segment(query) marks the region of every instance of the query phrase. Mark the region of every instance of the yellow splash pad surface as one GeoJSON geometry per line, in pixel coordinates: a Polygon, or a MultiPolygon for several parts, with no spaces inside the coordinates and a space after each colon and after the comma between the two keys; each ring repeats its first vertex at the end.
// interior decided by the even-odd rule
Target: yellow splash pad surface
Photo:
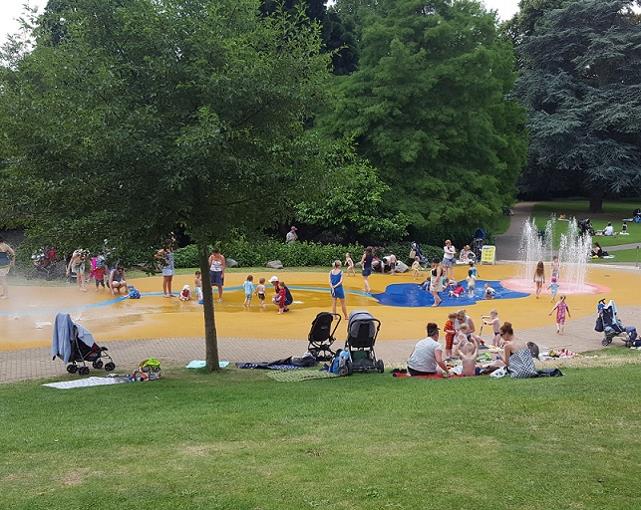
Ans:
{"type": "MultiPolygon", "coordinates": [[[[149,277],[129,281],[144,294],[140,300],[114,300],[109,292],[96,290],[90,286],[88,292],[82,293],[75,287],[49,287],[19,286],[10,288],[10,299],[0,301],[0,351],[46,346],[50,344],[53,320],[57,312],[66,312],[92,332],[98,341],[175,337],[195,337],[203,335],[203,308],[194,300],[187,302],[144,293],[161,293],[162,277],[149,277]]],[[[244,297],[242,290],[226,290],[223,302],[215,305],[218,334],[223,337],[262,339],[306,339],[313,319],[320,311],[329,311],[331,307],[327,273],[278,273],[290,287],[295,301],[289,313],[278,315],[270,301],[274,290],[267,284],[268,305],[261,310],[255,297],[249,310],[245,310],[242,304],[244,297]]],[[[373,297],[348,293],[362,290],[362,279],[358,273],[355,277],[345,277],[348,311],[367,309],[382,322],[379,340],[417,339],[423,336],[426,322],[436,322],[441,328],[455,307],[432,308],[428,307],[407,308],[380,305],[373,297]]],[[[619,306],[638,305],[638,290],[641,286],[641,274],[607,267],[591,267],[586,281],[603,287],[600,294],[569,296],[568,301],[573,319],[595,314],[596,301],[601,298],[615,299],[619,306]]],[[[549,294],[538,300],[531,295],[525,298],[485,301],[466,307],[469,315],[477,321],[494,308],[498,309],[501,320],[509,320],[520,330],[554,324],[554,318],[547,316],[552,307],[549,294]]],[[[520,267],[516,265],[479,266],[479,276],[484,280],[501,280],[519,275],[520,267]]],[[[391,276],[374,275],[369,278],[373,293],[383,292],[388,285],[396,283],[421,283],[408,274],[391,276]]],[[[240,286],[246,277],[246,273],[227,273],[225,283],[228,288],[240,286]]],[[[181,275],[174,278],[174,294],[178,293],[184,284],[193,285],[193,276],[181,275]]],[[[466,276],[467,267],[457,267],[454,275],[461,280],[466,276]]],[[[345,337],[346,325],[344,321],[337,333],[339,340],[345,337]]],[[[273,273],[253,273],[255,284],[261,276],[268,279],[273,273]]]]}

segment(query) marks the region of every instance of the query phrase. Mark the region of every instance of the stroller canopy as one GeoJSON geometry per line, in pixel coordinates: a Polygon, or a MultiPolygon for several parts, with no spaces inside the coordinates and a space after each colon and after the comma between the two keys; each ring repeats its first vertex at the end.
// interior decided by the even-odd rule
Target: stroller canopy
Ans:
{"type": "Polygon", "coordinates": [[[74,327],[76,331],[77,338],[89,347],[93,346],[95,341],[92,334],[83,327],[73,322],[69,314],[64,314],[60,313],[56,315],[53,329],[51,350],[52,360],[59,356],[66,364],[70,360],[72,353],[72,341],[74,334],[74,327]]]}

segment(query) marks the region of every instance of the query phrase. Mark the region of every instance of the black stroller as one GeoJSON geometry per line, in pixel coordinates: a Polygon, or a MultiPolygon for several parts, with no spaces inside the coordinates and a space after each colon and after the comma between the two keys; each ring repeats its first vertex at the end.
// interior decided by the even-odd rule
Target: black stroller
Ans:
{"type": "Polygon", "coordinates": [[[95,342],[92,334],[83,327],[73,322],[68,314],[57,314],[54,325],[51,354],[54,360],[57,356],[67,364],[66,370],[71,374],[88,375],[90,370],[86,363],[91,363],[94,369],[104,369],[108,372],[113,371],[116,366],[109,354],[106,347],[101,347],[95,342]]]}
{"type": "Polygon", "coordinates": [[[429,262],[427,258],[422,251],[419,243],[413,240],[410,245],[410,250],[409,259],[411,260],[410,264],[414,262],[415,257],[419,257],[419,262],[421,266],[426,266],[429,262]]]}
{"type": "Polygon", "coordinates": [[[474,253],[476,260],[481,260],[481,256],[483,247],[485,243],[486,233],[482,228],[478,228],[475,232],[473,237],[472,246],[472,252],[474,253]]]}
{"type": "Polygon", "coordinates": [[[631,347],[637,338],[637,332],[635,327],[630,326],[626,327],[618,317],[617,314],[616,304],[612,300],[606,305],[603,299],[598,306],[598,315],[595,328],[595,331],[604,333],[604,337],[601,342],[604,347],[610,345],[615,337],[620,337],[624,342],[626,347],[631,347]]]}
{"type": "Polygon", "coordinates": [[[595,236],[596,232],[591,223],[591,219],[587,218],[579,221],[578,224],[579,231],[581,236],[584,236],[588,234],[591,236],[595,236]]]}
{"type": "Polygon", "coordinates": [[[319,361],[329,361],[334,357],[335,353],[331,347],[336,339],[334,335],[342,319],[340,315],[327,312],[320,312],[313,321],[311,327],[308,337],[308,351],[319,361]],[[335,318],[337,319],[335,325],[332,327],[335,318]]]}
{"type": "Polygon", "coordinates": [[[374,348],[381,324],[379,320],[374,318],[368,311],[358,311],[350,313],[348,324],[348,335],[345,348],[349,353],[352,360],[352,370],[355,372],[384,372],[384,364],[383,360],[377,359],[374,348]]]}

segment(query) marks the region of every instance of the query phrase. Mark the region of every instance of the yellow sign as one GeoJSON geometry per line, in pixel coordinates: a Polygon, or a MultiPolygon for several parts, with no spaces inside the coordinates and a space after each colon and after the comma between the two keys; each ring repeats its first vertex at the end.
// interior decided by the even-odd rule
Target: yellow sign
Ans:
{"type": "Polygon", "coordinates": [[[494,264],[496,257],[496,247],[492,245],[485,245],[482,247],[481,258],[481,263],[488,264],[494,264]]]}

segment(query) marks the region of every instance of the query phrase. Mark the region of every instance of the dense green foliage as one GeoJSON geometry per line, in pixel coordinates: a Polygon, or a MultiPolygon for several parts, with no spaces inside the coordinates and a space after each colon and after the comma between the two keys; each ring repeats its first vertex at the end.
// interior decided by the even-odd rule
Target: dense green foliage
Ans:
{"type": "Polygon", "coordinates": [[[105,238],[118,250],[149,248],[179,226],[198,244],[203,275],[208,366],[218,368],[211,292],[207,271],[207,244],[224,237],[232,227],[254,229],[273,224],[279,216],[285,216],[288,198],[322,194],[323,188],[313,178],[322,171],[323,143],[306,131],[306,123],[325,102],[330,58],[321,52],[320,28],[301,14],[281,11],[262,17],[254,0],[111,0],[57,0],[34,29],[36,47],[30,52],[11,47],[1,56],[5,66],[0,68],[0,124],[3,134],[0,148],[10,163],[2,176],[0,224],[14,222],[26,227],[30,239],[39,239],[64,251],[105,238]],[[254,207],[259,192],[272,198],[254,207]]]}
{"type": "Polygon", "coordinates": [[[489,227],[505,205],[510,204],[514,196],[516,180],[526,154],[524,119],[520,107],[505,98],[515,80],[513,51],[509,43],[499,35],[495,18],[474,1],[451,1],[385,0],[380,2],[352,6],[361,22],[359,70],[341,80],[336,106],[323,125],[327,131],[341,135],[354,136],[360,153],[379,169],[381,177],[393,190],[385,199],[408,217],[412,234],[421,238],[442,237],[455,230],[466,230],[468,235],[479,225],[489,227]]]}
{"type": "MultiPolygon", "coordinates": [[[[223,242],[218,245],[224,255],[237,261],[241,267],[264,267],[266,262],[273,260],[280,260],[287,267],[329,266],[336,260],[344,261],[346,252],[350,252],[355,263],[359,262],[365,247],[359,244],[341,245],[324,243],[302,242],[287,244],[273,240],[248,240],[242,237],[223,242]]],[[[192,268],[198,266],[198,250],[196,245],[190,245],[175,251],[176,268],[192,268]]],[[[375,254],[382,256],[392,253],[397,255],[398,259],[409,263],[408,257],[410,248],[408,244],[399,243],[376,247],[375,254]]],[[[423,253],[431,260],[442,257],[442,248],[427,246],[422,246],[423,253]]]]}
{"type": "MultiPolygon", "coordinates": [[[[487,377],[445,381],[397,380],[386,374],[292,383],[273,382],[264,372],[227,370],[211,377],[174,370],[161,381],[63,391],[40,387],[39,382],[0,386],[2,508],[9,510],[67,510],[71,507],[105,510],[114,508],[280,510],[312,508],[367,509],[427,509],[470,508],[482,510],[585,509],[629,510],[637,508],[641,490],[634,478],[641,452],[636,430],[641,416],[641,370],[637,365],[594,369],[567,369],[559,379],[492,380],[487,377]]],[[[116,356],[118,343],[112,343],[109,350],[116,356]]],[[[306,340],[291,345],[304,350],[306,340]]]]}
{"type": "Polygon", "coordinates": [[[639,2],[628,0],[530,0],[522,2],[522,12],[512,23],[511,32],[518,46],[521,70],[516,93],[529,111],[528,124],[530,135],[530,163],[523,181],[526,190],[537,194],[570,190],[575,194],[584,193],[593,196],[593,210],[600,210],[601,199],[607,192],[619,193],[636,189],[641,181],[641,133],[639,126],[641,115],[641,19],[631,8],[639,2]]]}

